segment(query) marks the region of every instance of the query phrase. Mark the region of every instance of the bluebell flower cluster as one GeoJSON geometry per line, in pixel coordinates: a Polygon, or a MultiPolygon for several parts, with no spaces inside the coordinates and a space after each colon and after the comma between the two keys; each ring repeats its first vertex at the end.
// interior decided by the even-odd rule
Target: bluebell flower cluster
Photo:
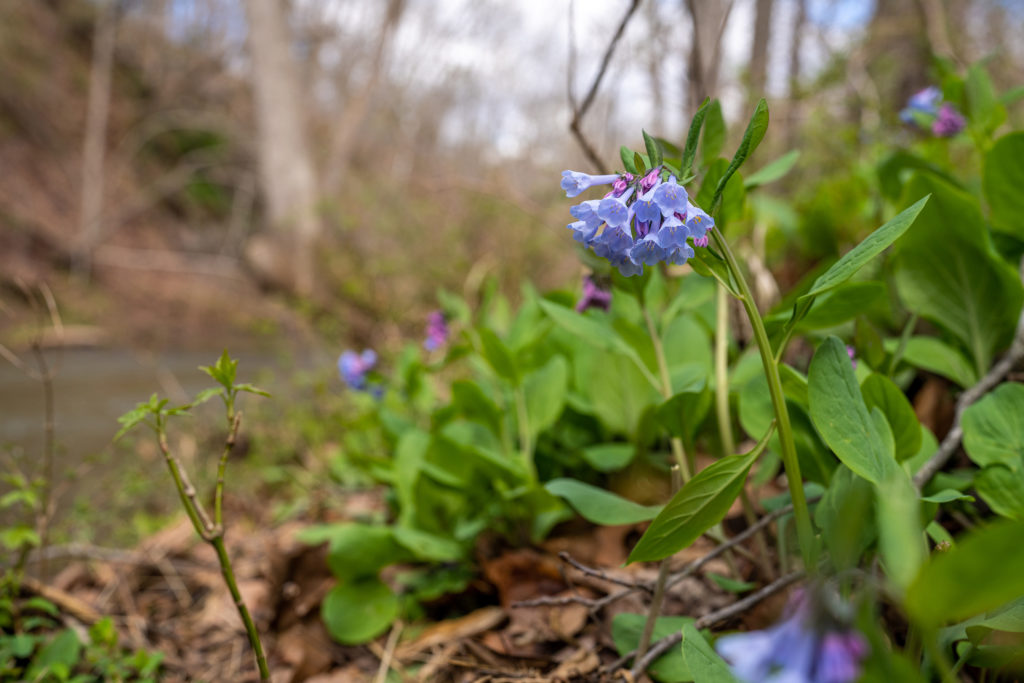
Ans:
{"type": "Polygon", "coordinates": [[[377,364],[377,354],[371,349],[367,349],[360,353],[350,350],[343,351],[338,360],[339,373],[343,381],[352,389],[363,391],[368,389],[368,374],[377,364]]]}
{"type": "Polygon", "coordinates": [[[561,186],[567,197],[574,197],[594,186],[611,184],[611,189],[601,200],[586,200],[572,207],[570,212],[577,220],[567,226],[574,234],[574,238],[610,262],[625,276],[642,274],[644,266],[664,262],[681,265],[694,255],[693,246],[706,247],[708,243],[707,231],[714,227],[714,221],[702,210],[690,202],[686,190],[668,170],[659,166],[638,177],[629,173],[595,176],[573,171],[563,171],[561,186]]]}
{"type": "Polygon", "coordinates": [[[942,101],[942,92],[938,87],[930,86],[910,96],[907,105],[900,113],[901,120],[908,124],[929,128],[934,135],[941,137],[951,137],[962,131],[966,124],[965,119],[951,103],[942,101]]]}
{"type": "Polygon", "coordinates": [[[449,328],[443,312],[439,310],[435,310],[428,315],[426,335],[423,345],[427,351],[434,351],[442,347],[447,343],[449,335],[449,328]]]}
{"type": "Polygon", "coordinates": [[[866,639],[856,630],[821,625],[831,620],[822,618],[819,608],[811,605],[808,597],[800,591],[791,603],[789,616],[769,629],[725,636],[718,639],[715,646],[720,655],[728,662],[734,675],[743,683],[852,683],[861,675],[861,663],[867,653],[866,639]]]}

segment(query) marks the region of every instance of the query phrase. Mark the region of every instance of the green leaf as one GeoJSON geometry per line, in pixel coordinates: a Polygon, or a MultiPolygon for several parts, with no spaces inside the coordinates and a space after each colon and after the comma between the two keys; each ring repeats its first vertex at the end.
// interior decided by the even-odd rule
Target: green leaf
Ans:
{"type": "Polygon", "coordinates": [[[644,157],[638,153],[634,153],[634,166],[637,171],[636,175],[643,175],[647,169],[647,165],[644,160],[644,157]]]}
{"type": "Polygon", "coordinates": [[[898,462],[913,457],[918,451],[921,444],[921,426],[909,401],[902,391],[887,377],[878,373],[872,373],[861,385],[861,392],[868,410],[877,407],[885,416],[895,440],[895,457],[898,462]]]}
{"type": "Polygon", "coordinates": [[[405,548],[396,542],[392,527],[387,527],[353,522],[337,524],[329,541],[328,564],[335,576],[340,578],[374,576],[385,566],[409,559],[409,554],[405,548]]]}
{"type": "Polygon", "coordinates": [[[634,161],[634,157],[635,153],[627,147],[621,145],[620,150],[620,158],[623,164],[624,170],[635,175],[639,172],[634,161]]]}
{"type": "Polygon", "coordinates": [[[876,484],[882,482],[896,466],[894,454],[888,450],[885,435],[880,432],[864,401],[844,344],[837,337],[829,337],[817,349],[809,367],[809,404],[812,421],[826,443],[843,463],[860,476],[876,484]]]}
{"type": "Polygon", "coordinates": [[[902,469],[898,468],[890,472],[888,477],[878,484],[877,506],[879,537],[879,550],[889,579],[901,590],[905,590],[914,579],[925,558],[925,550],[918,495],[908,475],[902,469]]]}
{"type": "Polygon", "coordinates": [[[450,562],[462,559],[466,555],[461,545],[451,539],[424,531],[420,529],[404,526],[391,527],[395,541],[414,555],[416,559],[424,561],[441,562],[450,562]]]}
{"type": "Polygon", "coordinates": [[[704,132],[701,147],[702,161],[706,167],[718,158],[724,145],[727,130],[720,102],[716,99],[709,102],[704,125],[704,132]]]}
{"type": "Polygon", "coordinates": [[[225,390],[220,387],[211,387],[213,388],[208,388],[199,392],[193,400],[190,405],[194,407],[195,406],[201,405],[208,401],[215,396],[222,395],[225,390]]]}
{"type": "Polygon", "coordinates": [[[28,667],[26,673],[25,680],[33,681],[42,677],[45,672],[60,669],[69,670],[77,664],[81,654],[82,644],[74,631],[70,629],[65,629],[57,634],[54,638],[40,649],[28,667]]]}
{"type": "MultiPolygon", "coordinates": [[[[958,350],[934,337],[912,337],[907,340],[902,359],[909,364],[945,377],[957,383],[963,388],[968,388],[977,383],[978,379],[976,372],[969,360],[958,350]]],[[[893,340],[891,351],[895,351],[897,340],[893,340]]]]}
{"type": "Polygon", "coordinates": [[[801,331],[826,329],[839,325],[860,315],[869,313],[873,309],[880,309],[889,305],[887,288],[881,282],[868,281],[864,282],[848,282],[841,284],[820,298],[814,299],[811,308],[797,323],[796,329],[801,331]]]}
{"type": "Polygon", "coordinates": [[[707,530],[721,521],[738,495],[750,468],[759,455],[764,451],[774,430],[772,428],[749,453],[729,456],[716,461],[698,473],[678,491],[651,524],[632,551],[627,562],[661,560],[688,546],[707,530]]]}
{"type": "Polygon", "coordinates": [[[999,386],[989,394],[966,409],[962,417],[963,441],[964,447],[971,460],[982,467],[999,464],[1015,471],[1024,469],[1024,384],[1008,382],[999,386]]]}
{"type": "Polygon", "coordinates": [[[751,582],[738,580],[717,574],[713,572],[706,572],[705,575],[713,581],[717,585],[725,591],[735,593],[743,593],[751,590],[758,584],[751,582]]]}
{"type": "Polygon", "coordinates": [[[519,373],[511,353],[505,345],[492,330],[482,326],[478,331],[481,343],[481,352],[484,358],[496,373],[517,387],[519,383],[519,373]]]}
{"type": "Polygon", "coordinates": [[[709,213],[715,212],[729,180],[750,155],[754,152],[766,133],[769,121],[768,107],[765,99],[761,98],[757,105],[738,148],[723,176],[719,179],[709,213]]]}
{"type": "Polygon", "coordinates": [[[633,524],[655,518],[661,510],[661,506],[649,506],[641,505],[600,488],[570,478],[557,478],[545,483],[545,489],[552,494],[563,498],[586,519],[594,523],[608,526],[633,524]]]}
{"type": "Polygon", "coordinates": [[[663,161],[663,153],[660,144],[644,130],[642,133],[645,143],[648,158],[650,161],[651,168],[659,167],[663,161]]]}
{"type": "Polygon", "coordinates": [[[985,154],[983,170],[983,186],[985,197],[991,210],[991,219],[995,230],[1014,236],[1019,240],[1024,240],[1024,198],[1020,190],[1024,185],[1024,132],[1014,132],[999,138],[985,154]]]}
{"type": "Polygon", "coordinates": [[[905,603],[908,613],[918,622],[928,626],[938,626],[945,622],[966,618],[997,607],[1024,595],[1024,572],[1020,571],[1024,563],[1024,521],[1002,521],[961,536],[949,551],[932,556],[908,590],[905,603]]]}
{"type": "MultiPolygon", "coordinates": [[[[612,638],[618,653],[622,655],[637,649],[647,617],[645,614],[619,613],[612,620],[612,638]]],[[[681,651],[673,649],[655,660],[647,669],[651,676],[662,683],[683,683],[695,680],[686,665],[681,651]]],[[[678,632],[684,625],[693,623],[694,618],[674,616],[675,617],[657,617],[650,642],[655,642],[678,632]]]]}
{"type": "Polygon", "coordinates": [[[974,502],[975,498],[954,489],[947,488],[930,495],[921,497],[921,501],[941,504],[958,501],[974,502]]]}
{"type": "Polygon", "coordinates": [[[153,413],[152,404],[156,396],[154,393],[153,398],[149,403],[140,403],[132,410],[122,415],[117,418],[122,427],[116,434],[113,439],[116,442],[126,433],[137,425],[142,422],[153,413]]]}
{"type": "Polygon", "coordinates": [[[1001,516],[1013,519],[1024,519],[1024,468],[1013,470],[1002,466],[994,465],[984,468],[975,478],[974,485],[978,494],[993,511],[1001,516]]]}
{"type": "Polygon", "coordinates": [[[571,309],[547,300],[540,300],[540,306],[555,324],[569,332],[582,341],[597,347],[614,351],[626,357],[633,362],[653,387],[660,387],[660,383],[651,373],[644,362],[633,348],[607,325],[597,322],[591,317],[577,313],[571,309]]]}
{"type": "Polygon", "coordinates": [[[639,371],[638,364],[629,360],[622,354],[604,352],[596,355],[594,365],[588,370],[591,374],[586,381],[586,392],[594,413],[612,433],[635,437],[640,427],[642,418],[647,411],[661,402],[661,397],[645,374],[639,371]]]}
{"type": "Polygon", "coordinates": [[[335,586],[327,595],[322,604],[321,613],[325,626],[332,637],[342,644],[353,645],[364,643],[383,633],[398,615],[399,609],[399,599],[388,586],[375,577],[368,577],[359,580],[345,581],[335,586]]]}
{"type": "Polygon", "coordinates": [[[693,624],[685,624],[682,628],[682,652],[686,663],[694,680],[703,683],[736,683],[736,679],[732,674],[728,666],[707,642],[693,624]]]}
{"type": "Polygon", "coordinates": [[[253,394],[265,397],[271,397],[270,393],[249,383],[242,383],[234,385],[234,390],[253,394]]]}
{"type": "Polygon", "coordinates": [[[621,443],[609,443],[590,446],[583,449],[582,454],[585,461],[596,470],[603,472],[611,472],[619,470],[625,467],[632,461],[636,454],[636,448],[633,444],[621,443]]]}
{"type": "Polygon", "coordinates": [[[827,292],[847,280],[904,234],[915,221],[930,198],[924,197],[873,232],[845,255],[816,280],[809,290],[798,299],[798,303],[827,292]]]}
{"type": "Polygon", "coordinates": [[[746,178],[744,184],[748,190],[764,185],[779,179],[787,175],[794,166],[799,158],[800,154],[799,150],[793,150],[764,166],[760,169],[746,178]]]}
{"type": "MultiPolygon", "coordinates": [[[[691,122],[682,156],[681,171],[684,177],[690,176],[696,155],[698,142],[703,124],[709,108],[710,99],[706,97],[696,112],[691,122]]],[[[705,140],[705,147],[708,145],[705,140]]]]}
{"type": "Polygon", "coordinates": [[[1006,110],[997,98],[994,87],[983,65],[978,62],[969,66],[964,85],[967,104],[967,114],[972,126],[980,130],[987,135],[995,131],[1006,119],[1006,110]]]}
{"type": "Polygon", "coordinates": [[[529,430],[534,437],[554,424],[564,408],[568,386],[568,364],[562,356],[554,356],[546,365],[525,377],[523,386],[529,430]]]}
{"type": "Polygon", "coordinates": [[[875,538],[877,529],[873,510],[875,503],[874,487],[866,480],[856,475],[846,465],[840,465],[834,472],[829,486],[814,511],[815,522],[822,530],[822,536],[833,565],[839,571],[854,567],[859,563],[861,556],[875,538]]]}
{"type": "Polygon", "coordinates": [[[1024,290],[1015,269],[1004,262],[993,251],[984,220],[976,201],[971,197],[932,177],[917,175],[908,184],[906,192],[909,198],[931,193],[931,198],[912,228],[896,247],[894,266],[895,283],[900,299],[909,310],[936,323],[962,342],[973,358],[977,375],[987,371],[995,354],[1010,344],[1024,297],[1024,290]]]}

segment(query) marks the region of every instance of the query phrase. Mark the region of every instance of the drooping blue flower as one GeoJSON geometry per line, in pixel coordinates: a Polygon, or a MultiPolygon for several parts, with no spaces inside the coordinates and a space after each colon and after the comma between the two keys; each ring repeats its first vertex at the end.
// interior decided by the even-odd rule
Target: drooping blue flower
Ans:
{"type": "Polygon", "coordinates": [[[654,200],[653,196],[660,184],[653,186],[647,191],[639,196],[634,204],[634,212],[638,221],[649,222],[662,217],[662,211],[660,207],[654,200]]]}
{"type": "Polygon", "coordinates": [[[581,298],[577,303],[575,309],[577,312],[582,313],[591,308],[598,308],[606,312],[610,308],[612,295],[611,291],[599,287],[592,277],[586,276],[583,281],[583,293],[581,298]]]}
{"type": "Polygon", "coordinates": [[[447,343],[449,334],[448,324],[443,312],[439,310],[435,310],[428,315],[427,322],[426,337],[423,344],[424,348],[428,351],[434,351],[442,347],[447,343]]]}
{"type": "Polygon", "coordinates": [[[714,647],[729,664],[736,677],[744,683],[851,683],[859,677],[862,660],[867,652],[867,644],[861,633],[849,628],[833,626],[834,619],[826,613],[827,609],[800,591],[791,602],[788,617],[769,629],[729,635],[718,639],[714,647]]]}
{"type": "Polygon", "coordinates": [[[567,225],[567,228],[574,231],[574,239],[582,243],[586,246],[591,246],[601,222],[593,225],[584,220],[580,220],[567,225]]]}
{"type": "Polygon", "coordinates": [[[686,240],[689,235],[689,231],[683,220],[678,215],[674,214],[665,218],[660,227],[659,233],[659,240],[661,245],[666,249],[675,249],[686,245],[686,240]]]}
{"type": "Polygon", "coordinates": [[[343,381],[350,387],[357,390],[365,390],[367,386],[367,375],[375,366],[377,362],[377,354],[371,349],[366,349],[360,354],[350,350],[343,351],[338,360],[339,373],[343,381]]]}
{"type": "Polygon", "coordinates": [[[658,233],[651,232],[640,239],[636,241],[629,251],[629,258],[632,263],[640,265],[654,265],[659,262],[665,260],[666,251],[662,245],[658,242],[658,233]]]}
{"type": "Polygon", "coordinates": [[[597,213],[598,217],[610,227],[618,227],[627,226],[633,217],[633,209],[627,203],[632,193],[632,187],[620,197],[607,197],[601,200],[598,206],[597,213]]]}
{"type": "Polygon", "coordinates": [[[688,196],[685,188],[679,185],[674,176],[670,176],[667,181],[658,185],[653,194],[653,200],[660,208],[663,215],[667,217],[677,213],[685,216],[688,204],[688,196]]]}
{"type": "MultiPolygon", "coordinates": [[[[942,98],[942,93],[941,89],[935,86],[929,86],[914,94],[908,99],[907,106],[904,112],[912,112],[917,111],[925,114],[932,115],[937,114],[938,108],[942,98]]],[[[901,111],[901,117],[904,115],[901,111]]]]}
{"type": "Polygon", "coordinates": [[[561,188],[566,191],[566,197],[575,197],[591,187],[596,185],[612,183],[619,178],[619,174],[612,174],[595,176],[577,171],[566,170],[562,172],[561,188]]]}

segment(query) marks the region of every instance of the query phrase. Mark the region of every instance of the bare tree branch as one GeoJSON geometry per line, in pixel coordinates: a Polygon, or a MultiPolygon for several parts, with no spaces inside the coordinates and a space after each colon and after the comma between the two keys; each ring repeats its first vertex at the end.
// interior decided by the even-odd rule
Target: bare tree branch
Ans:
{"type": "MultiPolygon", "coordinates": [[[[609,168],[600,157],[583,132],[581,127],[583,118],[593,103],[601,83],[605,75],[615,50],[623,35],[630,20],[640,4],[641,0],[631,0],[630,5],[619,24],[606,49],[597,73],[585,97],[579,106],[575,106],[571,85],[573,78],[570,70],[568,99],[573,110],[573,114],[570,124],[570,129],[587,157],[595,167],[598,172],[604,172],[609,168]]],[[[570,69],[574,67],[576,60],[570,59],[570,69]]]]}

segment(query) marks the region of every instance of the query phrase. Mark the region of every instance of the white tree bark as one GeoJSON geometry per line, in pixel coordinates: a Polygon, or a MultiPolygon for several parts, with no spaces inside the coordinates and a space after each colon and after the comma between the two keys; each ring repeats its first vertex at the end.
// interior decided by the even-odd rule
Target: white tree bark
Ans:
{"type": "Polygon", "coordinates": [[[261,190],[265,199],[274,243],[269,252],[278,263],[268,264],[257,261],[252,264],[260,271],[270,271],[273,280],[279,280],[282,273],[292,289],[300,295],[311,295],[315,280],[315,243],[321,232],[321,223],[317,212],[318,188],[308,144],[298,68],[290,51],[291,40],[287,15],[282,0],[247,0],[244,4],[249,24],[249,44],[256,109],[261,190]],[[279,262],[290,257],[288,264],[279,262]]]}

